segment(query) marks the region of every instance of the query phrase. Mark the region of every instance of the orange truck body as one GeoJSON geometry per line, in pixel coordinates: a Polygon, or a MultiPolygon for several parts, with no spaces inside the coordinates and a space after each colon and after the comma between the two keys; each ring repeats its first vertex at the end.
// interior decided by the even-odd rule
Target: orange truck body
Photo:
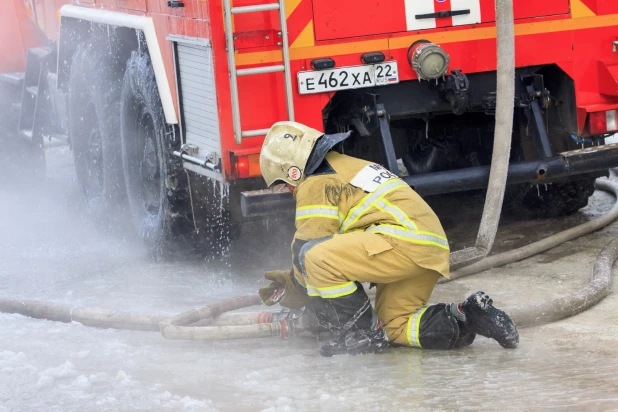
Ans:
{"type": "MultiPolygon", "coordinates": [[[[496,70],[495,13],[493,0],[435,0],[434,10],[447,10],[463,2],[479,12],[478,21],[473,24],[457,24],[455,17],[436,18],[432,27],[406,26],[406,17],[417,0],[285,0],[289,39],[295,120],[318,129],[324,129],[323,110],[333,95],[329,93],[299,94],[297,72],[311,70],[311,59],[328,57],[334,59],[337,67],[360,65],[360,55],[369,52],[382,52],[388,61],[398,61],[400,82],[417,80],[417,75],[408,63],[407,54],[410,45],[419,40],[427,40],[439,45],[450,55],[450,68],[469,74],[496,70]]],[[[618,54],[613,46],[618,40],[618,2],[614,0],[514,0],[517,67],[554,64],[560,67],[575,83],[578,136],[590,136],[589,113],[618,109],[618,54]]],[[[241,145],[234,142],[223,8],[222,0],[185,0],[182,7],[170,8],[165,0],[14,0],[14,12],[18,17],[11,27],[2,30],[21,31],[21,43],[13,60],[0,62],[5,66],[17,69],[23,66],[23,50],[36,42],[36,36],[23,16],[34,19],[50,40],[57,39],[61,6],[68,4],[151,17],[155,25],[170,86],[175,87],[173,48],[166,36],[175,35],[208,39],[212,41],[224,180],[259,175],[255,160],[263,141],[263,136],[244,138],[241,145]]],[[[276,10],[233,16],[236,68],[251,68],[281,63],[280,27],[276,10]]],[[[266,129],[275,122],[287,119],[284,91],[283,73],[269,73],[256,76],[239,77],[238,83],[242,130],[266,129]]],[[[272,0],[234,0],[233,7],[272,3],[272,0]]]]}
{"type": "Polygon", "coordinates": [[[46,41],[45,36],[34,21],[33,9],[26,6],[26,2],[21,1],[9,1],[3,4],[3,15],[0,19],[0,39],[11,39],[8,41],[0,41],[0,73],[5,72],[19,72],[25,70],[26,62],[26,51],[30,48],[41,46],[46,41]]]}

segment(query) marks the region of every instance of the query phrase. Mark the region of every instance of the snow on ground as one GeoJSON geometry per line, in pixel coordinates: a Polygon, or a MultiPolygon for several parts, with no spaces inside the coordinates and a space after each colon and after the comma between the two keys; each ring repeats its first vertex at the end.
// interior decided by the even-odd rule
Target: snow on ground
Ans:
{"type": "MultiPolygon", "coordinates": [[[[426,351],[403,348],[391,349],[386,354],[351,357],[321,358],[317,351],[317,342],[311,338],[250,340],[222,342],[168,341],[155,332],[108,330],[28,318],[13,314],[0,314],[0,411],[307,411],[356,410],[360,411],[523,410],[618,410],[618,297],[612,296],[590,311],[553,325],[521,330],[521,347],[509,352],[488,339],[478,338],[473,346],[459,351],[426,351]]],[[[262,270],[287,267],[289,233],[258,224],[227,262],[153,262],[132,239],[100,235],[80,210],[79,192],[73,177],[68,152],[59,148],[50,158],[50,178],[44,187],[20,192],[0,186],[0,297],[17,297],[152,313],[175,313],[226,297],[250,293],[260,286],[262,270]]],[[[431,301],[456,301],[479,289],[488,292],[499,306],[513,306],[560,296],[586,284],[596,253],[611,238],[618,235],[618,224],[582,240],[571,242],[534,258],[438,287],[431,301]]],[[[597,193],[584,212],[562,220],[534,222],[503,221],[496,250],[513,248],[600,215],[613,202],[609,196],[597,193]]],[[[470,221],[470,226],[452,226],[448,231],[456,249],[468,244],[478,221],[478,210],[462,208],[457,216],[445,217],[444,221],[470,221]]]]}
{"type": "Polygon", "coordinates": [[[145,333],[92,329],[76,324],[54,324],[13,315],[1,315],[0,320],[0,338],[6,348],[0,354],[0,403],[11,410],[113,411],[124,410],[250,411],[341,410],[475,410],[481,408],[512,410],[543,408],[609,408],[618,406],[618,361],[566,349],[557,351],[538,342],[533,331],[523,331],[521,349],[508,351],[485,339],[465,350],[447,352],[394,349],[385,354],[323,359],[316,352],[316,343],[309,339],[297,341],[264,340],[223,343],[169,342],[153,333],[145,333]]]}

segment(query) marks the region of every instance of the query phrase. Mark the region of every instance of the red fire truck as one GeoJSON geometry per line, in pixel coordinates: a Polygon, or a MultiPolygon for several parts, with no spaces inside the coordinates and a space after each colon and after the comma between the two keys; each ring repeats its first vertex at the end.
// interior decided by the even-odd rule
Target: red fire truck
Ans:
{"type": "MultiPolygon", "coordinates": [[[[70,144],[89,213],[102,225],[115,224],[125,205],[145,243],[160,253],[195,243],[197,234],[228,238],[235,233],[243,211],[249,217],[280,212],[293,201],[285,190],[262,190],[258,158],[265,132],[275,121],[295,120],[326,132],[354,131],[340,151],[380,163],[399,174],[423,196],[484,188],[488,181],[496,104],[496,36],[494,0],[10,0],[4,6],[0,35],[0,84],[3,128],[15,139],[29,144],[30,157],[41,158],[44,139],[61,139],[70,144]]],[[[509,208],[529,216],[552,216],[573,212],[586,205],[594,179],[618,164],[618,148],[604,139],[618,130],[618,2],[614,0],[513,0],[516,39],[515,118],[508,182],[509,208]]]]}

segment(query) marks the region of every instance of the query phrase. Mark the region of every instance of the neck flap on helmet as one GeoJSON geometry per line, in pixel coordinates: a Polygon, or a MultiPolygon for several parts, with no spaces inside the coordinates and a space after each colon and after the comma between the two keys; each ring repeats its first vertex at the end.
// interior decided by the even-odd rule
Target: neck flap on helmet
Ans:
{"type": "Polygon", "coordinates": [[[326,134],[319,139],[315,145],[310,155],[305,168],[305,175],[310,175],[317,169],[324,160],[325,157],[332,148],[346,139],[351,135],[352,131],[349,131],[345,133],[329,134],[331,135],[326,134]]]}

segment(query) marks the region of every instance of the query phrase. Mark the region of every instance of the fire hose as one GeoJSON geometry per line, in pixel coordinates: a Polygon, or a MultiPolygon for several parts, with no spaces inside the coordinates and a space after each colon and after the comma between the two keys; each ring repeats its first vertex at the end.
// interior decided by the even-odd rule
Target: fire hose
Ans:
{"type": "Polygon", "coordinates": [[[497,52],[497,80],[495,128],[489,179],[484,207],[475,246],[451,253],[450,262],[451,269],[456,269],[476,262],[487,256],[493,245],[498,228],[505,191],[509,165],[514,110],[515,88],[515,44],[513,7],[512,0],[495,0],[496,12],[497,52]]]}
{"type": "MultiPolygon", "coordinates": [[[[583,288],[572,293],[567,296],[533,306],[529,305],[505,309],[518,327],[531,326],[553,322],[568,317],[573,316],[595,305],[611,293],[612,268],[618,257],[618,239],[612,239],[600,252],[597,257],[593,268],[591,281],[583,288]]],[[[541,253],[567,242],[584,236],[607,226],[618,218],[618,184],[607,179],[597,179],[595,183],[596,188],[614,195],[616,200],[612,208],[603,216],[522,247],[486,258],[476,263],[452,272],[451,280],[478,273],[499,266],[525,259],[541,253]]]]}

